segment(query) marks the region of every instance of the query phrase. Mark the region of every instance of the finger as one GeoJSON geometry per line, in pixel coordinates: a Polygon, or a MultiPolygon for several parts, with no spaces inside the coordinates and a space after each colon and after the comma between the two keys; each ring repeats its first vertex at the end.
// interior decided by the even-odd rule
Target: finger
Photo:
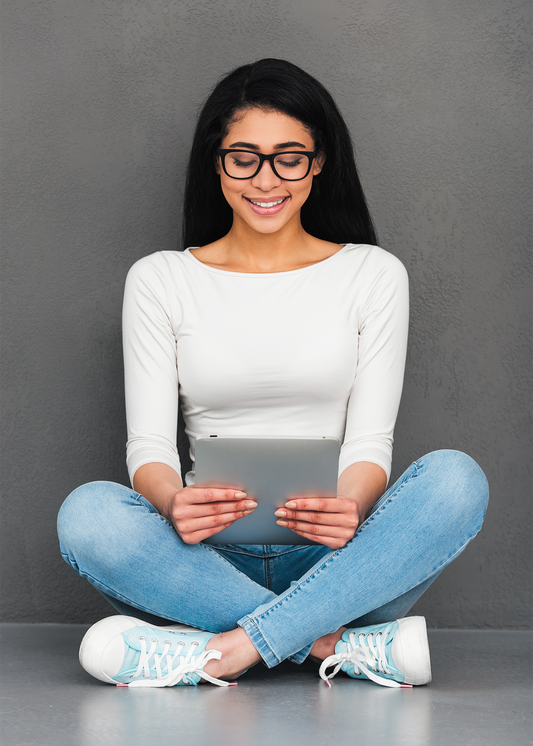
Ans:
{"type": "Polygon", "coordinates": [[[220,530],[219,527],[233,522],[241,518],[251,514],[254,510],[248,510],[222,514],[211,516],[207,516],[189,520],[182,520],[178,522],[178,529],[180,534],[184,534],[194,533],[198,531],[208,530],[212,528],[220,530]]]}
{"type": "Polygon", "coordinates": [[[199,543],[209,537],[214,535],[231,526],[234,521],[219,526],[215,528],[208,529],[187,533],[179,533],[183,541],[188,544],[195,544],[199,543]]]}
{"type": "Polygon", "coordinates": [[[229,502],[203,503],[187,506],[181,517],[186,518],[195,518],[216,515],[228,514],[233,512],[254,510],[257,504],[254,500],[243,500],[236,502],[229,502]]]}
{"type": "Polygon", "coordinates": [[[288,528],[296,532],[304,532],[312,536],[327,536],[335,538],[347,537],[348,536],[353,535],[353,530],[340,526],[325,525],[292,520],[278,519],[277,524],[288,528]]]}
{"type": "Polygon", "coordinates": [[[322,545],[327,546],[332,549],[339,549],[343,547],[347,544],[349,540],[338,538],[326,537],[322,537],[315,535],[309,534],[305,532],[299,531],[294,531],[294,533],[307,539],[322,545]]]}
{"type": "Polygon", "coordinates": [[[292,520],[300,521],[313,524],[318,524],[330,526],[338,526],[353,529],[357,528],[359,522],[357,516],[353,514],[341,513],[331,513],[287,510],[283,508],[276,511],[275,515],[285,521],[292,520]]]}
{"type": "Polygon", "coordinates": [[[324,512],[342,512],[346,509],[349,509],[349,505],[346,501],[346,498],[293,498],[285,503],[284,507],[289,509],[306,510],[324,512]]]}
{"type": "Polygon", "coordinates": [[[203,488],[190,488],[190,500],[187,501],[191,504],[200,503],[241,500],[247,497],[245,492],[237,489],[203,488]]]}

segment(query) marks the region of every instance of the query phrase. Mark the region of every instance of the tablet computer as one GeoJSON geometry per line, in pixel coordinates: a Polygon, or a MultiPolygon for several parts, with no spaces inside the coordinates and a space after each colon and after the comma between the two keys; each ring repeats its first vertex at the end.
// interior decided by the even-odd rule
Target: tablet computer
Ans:
{"type": "Polygon", "coordinates": [[[210,544],[265,544],[294,545],[315,543],[296,534],[286,527],[278,526],[274,512],[292,497],[300,496],[336,498],[340,444],[334,437],[283,438],[210,436],[197,438],[195,450],[195,486],[241,489],[258,504],[253,513],[237,520],[232,525],[203,541],[210,544]]]}

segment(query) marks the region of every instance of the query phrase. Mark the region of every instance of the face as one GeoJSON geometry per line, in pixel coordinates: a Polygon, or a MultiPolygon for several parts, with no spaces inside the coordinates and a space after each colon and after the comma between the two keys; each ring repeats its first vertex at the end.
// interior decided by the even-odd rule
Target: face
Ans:
{"type": "MultiPolygon", "coordinates": [[[[287,181],[275,175],[268,161],[264,162],[260,171],[255,177],[243,180],[230,178],[224,171],[219,157],[215,168],[220,176],[222,191],[234,214],[234,227],[240,224],[260,233],[274,233],[295,222],[300,222],[300,210],[308,197],[312,186],[313,177],[320,172],[323,161],[320,156],[313,160],[309,174],[300,181],[287,181]]],[[[301,122],[280,112],[257,109],[248,109],[236,116],[221,144],[222,149],[242,148],[246,150],[267,154],[289,151],[314,151],[315,147],[311,134],[301,122]]]]}

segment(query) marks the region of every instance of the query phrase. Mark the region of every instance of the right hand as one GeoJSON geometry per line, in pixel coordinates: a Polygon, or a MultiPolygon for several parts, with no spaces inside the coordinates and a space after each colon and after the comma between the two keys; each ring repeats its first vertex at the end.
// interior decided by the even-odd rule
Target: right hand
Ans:
{"type": "Polygon", "coordinates": [[[175,492],[168,506],[168,518],[183,541],[188,544],[196,544],[226,528],[240,518],[253,512],[258,503],[247,497],[244,492],[232,489],[185,487],[175,492]]]}

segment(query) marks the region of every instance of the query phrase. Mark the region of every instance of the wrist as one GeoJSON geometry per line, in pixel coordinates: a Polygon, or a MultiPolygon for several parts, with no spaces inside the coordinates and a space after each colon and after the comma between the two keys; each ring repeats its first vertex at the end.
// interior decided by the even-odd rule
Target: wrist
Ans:
{"type": "Polygon", "coordinates": [[[158,511],[162,517],[172,524],[172,505],[174,496],[178,490],[173,485],[169,485],[159,491],[157,497],[150,501],[158,511]]]}
{"type": "Polygon", "coordinates": [[[359,526],[367,519],[370,512],[377,499],[379,499],[369,495],[355,494],[341,496],[346,497],[356,504],[359,518],[359,526]]]}
{"type": "Polygon", "coordinates": [[[134,489],[144,496],[166,520],[172,523],[171,514],[173,498],[178,491],[182,489],[182,484],[180,478],[175,471],[166,465],[157,463],[151,463],[140,467],[135,474],[134,479],[134,489]]]}
{"type": "Polygon", "coordinates": [[[378,465],[371,462],[358,462],[348,467],[340,476],[338,484],[338,490],[339,496],[346,497],[356,503],[359,513],[360,523],[366,520],[373,506],[385,491],[387,483],[387,476],[384,470],[378,465]]]}

